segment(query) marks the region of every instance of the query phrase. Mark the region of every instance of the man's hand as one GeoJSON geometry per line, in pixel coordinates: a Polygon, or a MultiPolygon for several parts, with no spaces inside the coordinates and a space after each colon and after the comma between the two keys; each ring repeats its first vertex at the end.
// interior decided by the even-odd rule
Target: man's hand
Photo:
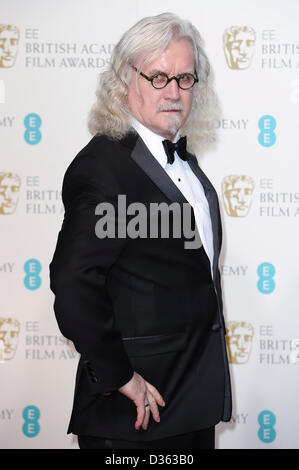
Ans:
{"type": "Polygon", "coordinates": [[[138,373],[134,372],[132,379],[123,386],[118,389],[118,391],[126,396],[133,401],[137,409],[137,418],[135,424],[135,429],[139,430],[141,425],[145,431],[147,428],[151,412],[153,418],[156,422],[160,422],[158,405],[165,407],[165,403],[162,397],[156,388],[145,380],[138,373]]]}

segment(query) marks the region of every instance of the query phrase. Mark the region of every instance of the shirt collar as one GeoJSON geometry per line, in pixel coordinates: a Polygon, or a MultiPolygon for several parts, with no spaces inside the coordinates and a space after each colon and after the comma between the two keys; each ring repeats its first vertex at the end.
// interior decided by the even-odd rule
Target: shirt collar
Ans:
{"type": "MultiPolygon", "coordinates": [[[[144,142],[152,154],[157,160],[164,169],[167,165],[167,157],[162,143],[165,139],[165,137],[159,135],[153,132],[142,124],[137,120],[132,116],[132,125],[144,142]]],[[[178,131],[173,141],[173,142],[177,142],[179,138],[179,131],[178,131]]]]}

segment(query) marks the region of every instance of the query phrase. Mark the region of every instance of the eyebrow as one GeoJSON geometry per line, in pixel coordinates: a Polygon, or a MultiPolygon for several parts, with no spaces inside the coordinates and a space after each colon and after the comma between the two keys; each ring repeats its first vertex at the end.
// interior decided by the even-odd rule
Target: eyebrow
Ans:
{"type": "Polygon", "coordinates": [[[167,75],[167,73],[162,71],[162,70],[157,69],[153,69],[148,72],[150,75],[160,74],[158,73],[163,73],[167,75]]]}
{"type": "MultiPolygon", "coordinates": [[[[160,74],[160,73],[169,76],[169,74],[161,70],[157,69],[153,69],[148,72],[149,75],[153,75],[160,74]]],[[[193,70],[189,72],[187,72],[185,71],[178,74],[179,75],[177,76],[182,75],[186,73],[194,74],[194,70],[193,70]]]]}

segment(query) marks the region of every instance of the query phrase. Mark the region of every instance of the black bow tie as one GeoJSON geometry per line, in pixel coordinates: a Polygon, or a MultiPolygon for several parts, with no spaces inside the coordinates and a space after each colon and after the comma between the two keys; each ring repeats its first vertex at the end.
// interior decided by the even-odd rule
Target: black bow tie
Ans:
{"type": "Polygon", "coordinates": [[[186,147],[187,141],[186,136],[184,136],[179,139],[176,143],[174,143],[168,140],[164,140],[162,143],[166,154],[167,156],[167,163],[173,164],[174,160],[174,152],[176,151],[180,158],[185,161],[189,159],[189,157],[186,151],[186,147]]]}

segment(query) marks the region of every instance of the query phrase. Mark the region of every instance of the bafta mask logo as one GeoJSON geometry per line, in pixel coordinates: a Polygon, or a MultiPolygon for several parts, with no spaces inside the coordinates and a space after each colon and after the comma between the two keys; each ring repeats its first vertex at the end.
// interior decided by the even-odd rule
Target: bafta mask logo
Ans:
{"type": "Polygon", "coordinates": [[[232,217],[243,217],[247,216],[252,202],[252,195],[254,188],[254,180],[250,176],[242,175],[229,175],[224,177],[222,181],[222,196],[224,204],[225,209],[227,214],[232,217]]]}
{"type": "Polygon", "coordinates": [[[254,52],[255,41],[256,39],[256,34],[253,28],[245,26],[231,26],[224,31],[223,36],[223,47],[226,60],[228,67],[232,69],[241,70],[247,69],[250,66],[254,52]]]}
{"type": "Polygon", "coordinates": [[[18,51],[18,47],[20,36],[19,30],[16,26],[4,24],[0,24],[0,68],[10,68],[14,66],[16,59],[18,51]]]}
{"type": "Polygon", "coordinates": [[[20,324],[17,319],[7,318],[0,318],[0,362],[2,362],[13,359],[15,355],[18,344],[19,335],[20,331],[20,324]]]}
{"type": "Polygon", "coordinates": [[[8,215],[14,213],[18,204],[20,187],[21,185],[21,180],[19,176],[14,173],[10,173],[0,172],[0,214],[8,215]]]}
{"type": "Polygon", "coordinates": [[[228,350],[229,362],[235,364],[244,364],[248,362],[251,352],[254,333],[253,327],[250,323],[244,322],[235,321],[227,322],[226,329],[226,339],[228,350]]]}

